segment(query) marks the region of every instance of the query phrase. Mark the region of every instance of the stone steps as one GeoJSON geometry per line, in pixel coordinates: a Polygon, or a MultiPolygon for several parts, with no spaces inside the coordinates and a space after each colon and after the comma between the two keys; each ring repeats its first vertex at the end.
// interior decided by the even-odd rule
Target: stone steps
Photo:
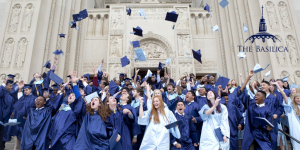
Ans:
{"type": "Polygon", "coordinates": [[[14,150],[14,148],[15,140],[13,136],[11,139],[11,141],[7,142],[6,142],[5,146],[5,150],[14,150]]]}

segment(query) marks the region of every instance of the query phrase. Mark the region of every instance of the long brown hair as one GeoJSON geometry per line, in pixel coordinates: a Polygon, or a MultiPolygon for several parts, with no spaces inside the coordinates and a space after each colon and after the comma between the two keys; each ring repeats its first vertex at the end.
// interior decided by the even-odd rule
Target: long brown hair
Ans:
{"type": "Polygon", "coordinates": [[[159,111],[164,117],[165,118],[168,120],[165,113],[164,109],[164,105],[163,100],[161,96],[155,96],[152,101],[152,107],[150,116],[149,121],[150,122],[152,118],[152,116],[154,116],[153,119],[155,124],[159,124],[160,122],[158,112],[159,111]],[[155,108],[154,104],[154,100],[155,98],[159,99],[160,105],[158,109],[155,108]]]}
{"type": "Polygon", "coordinates": [[[180,95],[182,95],[183,88],[180,86],[176,86],[177,90],[177,94],[180,95]]]}
{"type": "Polygon", "coordinates": [[[296,94],[292,95],[291,99],[293,107],[293,108],[295,111],[297,116],[300,118],[300,111],[297,105],[298,105],[295,100],[297,96],[298,98],[300,95],[300,93],[294,93],[296,94]]]}
{"type": "MultiPolygon", "coordinates": [[[[104,122],[105,121],[107,120],[106,117],[108,114],[105,110],[102,100],[98,97],[94,97],[97,98],[99,101],[99,105],[101,106],[98,106],[98,114],[104,122]]],[[[88,114],[89,113],[92,115],[94,115],[94,111],[91,107],[91,106],[90,102],[89,105],[88,103],[86,109],[88,114]]]]}
{"type": "MultiPolygon", "coordinates": [[[[110,113],[114,113],[113,112],[110,108],[108,103],[106,102],[104,106],[106,112],[108,117],[112,114],[110,113]]],[[[116,103],[116,109],[122,110],[123,109],[118,106],[117,105],[116,103]]],[[[109,101],[109,98],[107,98],[107,102],[108,101],[109,101]]],[[[112,96],[111,95],[111,97],[112,97],[112,96]]]]}
{"type": "Polygon", "coordinates": [[[238,84],[236,80],[232,79],[230,82],[232,88],[233,86],[234,85],[236,86],[234,87],[238,87],[238,84]],[[233,83],[231,82],[235,81],[235,84],[231,84],[233,83]]]}

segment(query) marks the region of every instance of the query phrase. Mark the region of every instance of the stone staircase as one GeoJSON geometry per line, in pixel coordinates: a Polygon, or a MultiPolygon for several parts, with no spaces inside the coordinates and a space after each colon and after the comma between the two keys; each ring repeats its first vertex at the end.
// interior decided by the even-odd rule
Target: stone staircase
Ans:
{"type": "Polygon", "coordinates": [[[11,139],[11,141],[7,142],[6,142],[5,146],[5,150],[14,150],[14,148],[15,140],[13,136],[11,139]]]}

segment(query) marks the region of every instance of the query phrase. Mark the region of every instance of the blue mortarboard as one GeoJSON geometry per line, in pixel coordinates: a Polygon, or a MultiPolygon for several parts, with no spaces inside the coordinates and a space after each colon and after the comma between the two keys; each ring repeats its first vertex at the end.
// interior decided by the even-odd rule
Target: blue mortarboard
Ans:
{"type": "Polygon", "coordinates": [[[58,55],[62,54],[63,56],[63,52],[60,48],[60,50],[57,50],[53,52],[53,54],[58,55]]]}
{"type": "Polygon", "coordinates": [[[269,71],[265,74],[266,77],[270,77],[271,70],[269,71]]]}
{"type": "Polygon", "coordinates": [[[265,118],[261,117],[255,117],[255,120],[259,122],[260,122],[261,125],[266,126],[267,125],[273,128],[274,128],[274,125],[265,118]]]}
{"type": "Polygon", "coordinates": [[[129,9],[126,9],[127,13],[127,15],[131,16],[131,9],[128,5],[129,9]]]}
{"type": "Polygon", "coordinates": [[[218,4],[224,8],[230,3],[226,0],[223,0],[218,4]]]}
{"type": "Polygon", "coordinates": [[[122,67],[124,67],[129,64],[130,64],[130,60],[126,57],[128,56],[125,56],[120,59],[121,61],[122,67]]]}
{"type": "Polygon", "coordinates": [[[256,73],[257,73],[266,69],[270,64],[268,63],[266,67],[264,69],[260,67],[261,66],[257,63],[253,69],[255,74],[256,73]]]}
{"type": "Polygon", "coordinates": [[[176,121],[165,126],[168,130],[169,129],[177,126],[178,124],[178,126],[182,124],[184,122],[181,120],[177,120],[179,121],[176,121]]]}
{"type": "Polygon", "coordinates": [[[245,32],[249,31],[248,30],[248,26],[243,24],[244,33],[245,32]]]}
{"type": "Polygon", "coordinates": [[[175,11],[171,11],[173,12],[167,12],[167,14],[165,20],[173,22],[176,22],[178,18],[178,13],[177,15],[175,11]]]}
{"type": "Polygon", "coordinates": [[[154,74],[148,69],[147,73],[145,77],[150,77],[154,74]]]}
{"type": "Polygon", "coordinates": [[[57,75],[53,72],[51,70],[50,73],[49,78],[53,81],[58,84],[62,84],[63,83],[63,79],[62,79],[57,75]]]}
{"type": "Polygon", "coordinates": [[[112,80],[111,80],[109,84],[109,91],[107,91],[111,94],[109,95],[114,95],[117,91],[118,93],[119,88],[117,84],[112,80]]]}
{"type": "Polygon", "coordinates": [[[237,56],[240,58],[238,59],[245,58],[246,57],[245,52],[242,51],[241,50],[237,56]]]}
{"type": "Polygon", "coordinates": [[[88,14],[86,9],[83,10],[79,12],[81,19],[84,19],[88,17],[88,14]]]}
{"type": "Polygon", "coordinates": [[[144,19],[146,19],[144,9],[141,9],[140,7],[139,11],[138,11],[140,16],[144,16],[144,19]]]}
{"type": "Polygon", "coordinates": [[[73,14],[73,19],[76,23],[76,21],[81,21],[82,19],[80,15],[81,14],[73,14]]]}
{"type": "Polygon", "coordinates": [[[120,78],[121,77],[124,77],[126,75],[123,73],[119,73],[120,78]]]}
{"type": "Polygon", "coordinates": [[[69,26],[71,26],[71,28],[76,28],[77,26],[76,27],[76,22],[75,21],[71,21],[69,26]]]}
{"type": "Polygon", "coordinates": [[[134,34],[135,35],[137,35],[143,37],[143,30],[138,26],[135,28],[133,28],[134,34]]]}
{"type": "Polygon", "coordinates": [[[90,103],[93,98],[98,97],[99,97],[97,92],[95,92],[90,94],[86,96],[85,97],[85,98],[88,104],[89,103],[90,103]]]}
{"type": "Polygon", "coordinates": [[[25,84],[23,88],[24,89],[29,88],[30,90],[33,85],[31,84],[25,84]]]}
{"type": "Polygon", "coordinates": [[[230,80],[230,79],[225,77],[219,76],[219,77],[216,83],[215,82],[216,87],[220,85],[222,85],[222,88],[225,89],[227,85],[230,80]]]}
{"type": "Polygon", "coordinates": [[[175,109],[177,105],[178,100],[174,100],[176,101],[172,103],[173,104],[168,107],[170,111],[171,109],[171,111],[175,110],[175,109]]]}
{"type": "Polygon", "coordinates": [[[134,41],[132,42],[133,48],[140,47],[140,45],[139,41],[134,41]]]}
{"type": "Polygon", "coordinates": [[[66,77],[71,78],[71,76],[69,75],[66,77]]]}
{"type": "Polygon", "coordinates": [[[8,76],[7,74],[8,78],[14,78],[16,76],[12,74],[8,74],[8,76]]]}
{"type": "Polygon", "coordinates": [[[65,35],[67,34],[59,34],[60,39],[61,38],[65,38],[65,35]]]}
{"type": "Polygon", "coordinates": [[[44,79],[47,77],[47,74],[44,72],[42,76],[44,79]]]}
{"type": "Polygon", "coordinates": [[[90,74],[84,74],[83,76],[89,80],[90,76],[90,74]]]}
{"type": "Polygon", "coordinates": [[[198,51],[191,50],[193,51],[193,57],[198,61],[201,63],[202,63],[201,56],[202,58],[201,52],[200,48],[198,51]]]}
{"type": "Polygon", "coordinates": [[[160,70],[164,70],[163,69],[165,66],[166,65],[160,62],[159,63],[158,69],[160,70]]]}
{"type": "Polygon", "coordinates": [[[130,81],[132,79],[128,78],[125,78],[124,81],[130,81]]]}
{"type": "Polygon", "coordinates": [[[139,61],[147,61],[146,56],[145,58],[145,54],[142,48],[138,48],[140,49],[136,49],[134,50],[139,61]]]}
{"type": "Polygon", "coordinates": [[[210,7],[207,3],[206,6],[205,5],[204,10],[208,10],[206,11],[210,12],[210,7]]]}
{"type": "MultiPolygon", "coordinates": [[[[139,81],[139,76],[137,75],[136,81],[139,81]]],[[[135,76],[135,73],[132,77],[133,80],[135,76]]]]}
{"type": "Polygon", "coordinates": [[[56,83],[51,86],[53,88],[59,88],[59,85],[56,83]]]}
{"type": "Polygon", "coordinates": [[[283,78],[282,79],[283,82],[288,81],[288,77],[285,77],[283,78]]]}
{"type": "Polygon", "coordinates": [[[219,29],[218,25],[214,25],[216,26],[212,27],[213,31],[218,31],[219,29]]]}
{"type": "Polygon", "coordinates": [[[123,149],[121,144],[119,140],[119,142],[116,142],[116,140],[118,136],[118,132],[116,131],[115,131],[109,140],[110,150],[122,150],[123,149]]]}
{"type": "Polygon", "coordinates": [[[13,81],[9,80],[8,81],[7,79],[6,84],[13,84],[13,81]]]}
{"type": "Polygon", "coordinates": [[[169,65],[171,61],[171,58],[170,58],[166,60],[166,64],[169,65]]]}
{"type": "Polygon", "coordinates": [[[51,65],[50,61],[51,60],[47,61],[43,67],[45,67],[49,69],[50,69],[51,65]]]}

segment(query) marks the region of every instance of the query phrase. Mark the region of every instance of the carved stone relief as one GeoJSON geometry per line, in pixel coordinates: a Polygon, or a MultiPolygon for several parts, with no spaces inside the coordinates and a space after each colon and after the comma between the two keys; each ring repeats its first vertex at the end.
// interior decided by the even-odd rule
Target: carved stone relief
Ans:
{"type": "MultiPolygon", "coordinates": [[[[175,10],[171,7],[168,7],[164,8],[143,8],[145,13],[145,17],[146,15],[147,20],[165,20],[166,14],[168,12],[174,11],[175,10]]],[[[132,11],[131,16],[128,16],[128,19],[131,20],[144,20],[144,16],[140,16],[138,12],[139,10],[139,8],[137,8],[131,7],[132,11]]],[[[177,21],[179,21],[178,19],[177,21]]]]}
{"type": "Polygon", "coordinates": [[[2,67],[7,68],[10,66],[11,61],[13,53],[14,47],[15,42],[14,41],[12,38],[10,38],[6,40],[4,48],[2,60],[2,65],[3,63],[2,67]]]}
{"type": "Polygon", "coordinates": [[[147,41],[142,43],[141,47],[144,51],[146,56],[146,58],[166,58],[166,53],[164,49],[160,46],[160,44],[155,41],[147,41]]]}
{"type": "Polygon", "coordinates": [[[112,24],[111,28],[114,29],[119,29],[123,27],[123,13],[124,13],[122,8],[115,8],[117,9],[112,9],[112,22],[111,26],[112,24]]]}
{"type": "Polygon", "coordinates": [[[25,33],[30,31],[32,19],[33,11],[33,6],[32,4],[28,4],[25,8],[24,12],[24,16],[23,23],[22,32],[26,32],[25,33]]]}
{"type": "Polygon", "coordinates": [[[121,72],[122,72],[122,68],[121,64],[109,64],[109,71],[110,77],[111,79],[115,77],[118,77],[118,73],[121,72]]]}
{"type": "Polygon", "coordinates": [[[174,28],[181,28],[186,29],[184,28],[189,28],[189,18],[188,9],[186,8],[176,8],[176,11],[178,15],[179,13],[178,18],[178,19],[176,23],[176,27],[174,28]]]}
{"type": "Polygon", "coordinates": [[[110,36],[110,56],[113,57],[121,57],[123,53],[122,48],[123,50],[123,37],[122,35],[120,36],[110,36]]]}
{"type": "Polygon", "coordinates": [[[21,81],[21,77],[20,74],[16,73],[18,74],[13,74],[15,75],[14,79],[15,83],[17,80],[18,82],[21,81]]]}
{"type": "Polygon", "coordinates": [[[280,77],[283,78],[290,75],[289,74],[287,71],[286,71],[282,71],[280,77]]]}
{"type": "MultiPolygon", "coordinates": [[[[286,59],[285,54],[286,53],[276,52],[276,55],[278,64],[283,65],[286,63],[286,59]]],[[[282,42],[280,42],[277,40],[275,44],[274,42],[274,46],[281,47],[279,48],[281,52],[282,50],[283,52],[284,48],[280,46],[283,46],[282,39],[279,35],[278,35],[275,36],[282,42]]]]}
{"type": "Polygon", "coordinates": [[[192,63],[182,63],[184,64],[180,64],[179,67],[180,68],[179,71],[179,76],[181,77],[193,72],[193,68],[192,63]]]}
{"type": "Polygon", "coordinates": [[[179,56],[183,56],[186,55],[186,51],[190,57],[191,56],[190,39],[190,35],[179,35],[177,36],[178,50],[178,54],[179,56]]]}
{"type": "Polygon", "coordinates": [[[289,35],[288,35],[286,40],[289,53],[290,60],[292,65],[298,64],[299,59],[298,54],[297,47],[295,42],[295,38],[293,36],[289,35]]]}
{"type": "Polygon", "coordinates": [[[16,62],[15,63],[17,67],[23,67],[23,65],[25,61],[26,52],[27,48],[28,42],[26,38],[21,38],[18,43],[18,47],[17,51],[16,60],[15,58],[16,62]]]}
{"type": "Polygon", "coordinates": [[[295,81],[297,85],[300,85],[300,71],[298,70],[296,71],[295,71],[294,75],[295,81]]]}
{"type": "Polygon", "coordinates": [[[267,5],[267,12],[269,20],[270,28],[273,29],[277,29],[278,27],[278,18],[277,20],[275,5],[270,1],[268,1],[266,7],[267,5]]]}
{"type": "Polygon", "coordinates": [[[0,77],[1,81],[2,80],[6,78],[6,74],[1,74],[0,77]]]}
{"type": "Polygon", "coordinates": [[[21,10],[21,6],[20,4],[16,4],[12,9],[11,20],[10,19],[9,30],[11,32],[16,32],[18,27],[20,15],[21,10]]]}
{"type": "Polygon", "coordinates": [[[289,30],[287,31],[291,30],[292,26],[291,27],[291,22],[289,18],[289,14],[287,8],[287,6],[285,2],[281,1],[282,2],[279,2],[278,6],[279,12],[281,19],[281,20],[284,30],[289,30]]]}

